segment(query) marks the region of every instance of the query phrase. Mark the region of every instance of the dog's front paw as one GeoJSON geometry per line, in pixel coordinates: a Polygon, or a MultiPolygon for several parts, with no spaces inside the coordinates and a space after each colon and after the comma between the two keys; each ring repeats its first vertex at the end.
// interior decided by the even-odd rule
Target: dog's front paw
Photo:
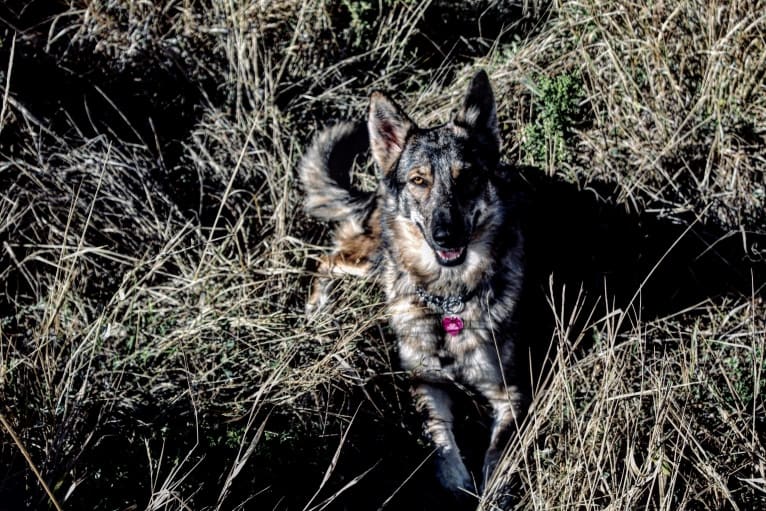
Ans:
{"type": "Polygon", "coordinates": [[[304,313],[307,319],[311,320],[317,315],[321,308],[321,304],[317,301],[311,300],[311,299],[306,302],[304,309],[304,313]]]}
{"type": "Polygon", "coordinates": [[[312,291],[305,305],[305,314],[307,318],[312,319],[321,311],[327,309],[330,305],[330,296],[334,282],[330,279],[325,277],[317,277],[313,284],[312,291]]]}
{"type": "Polygon", "coordinates": [[[456,496],[462,498],[469,497],[476,494],[476,488],[472,478],[462,461],[454,456],[446,456],[442,454],[437,457],[437,476],[442,486],[456,496]]]}

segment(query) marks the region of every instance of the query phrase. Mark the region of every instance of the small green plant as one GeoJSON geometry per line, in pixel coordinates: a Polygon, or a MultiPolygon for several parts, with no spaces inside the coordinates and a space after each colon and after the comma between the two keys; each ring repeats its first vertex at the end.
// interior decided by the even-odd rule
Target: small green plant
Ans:
{"type": "Polygon", "coordinates": [[[369,45],[370,41],[375,39],[375,32],[379,29],[381,22],[390,11],[412,3],[412,0],[382,0],[378,2],[373,2],[370,0],[341,0],[342,5],[348,13],[350,17],[349,24],[347,31],[350,45],[355,48],[365,48],[369,45]]]}
{"type": "Polygon", "coordinates": [[[764,368],[764,357],[760,346],[755,346],[746,350],[741,349],[733,350],[722,359],[723,379],[730,392],[724,393],[727,403],[734,407],[738,406],[737,399],[742,405],[751,406],[756,398],[766,390],[762,376],[764,368]]]}
{"type": "Polygon", "coordinates": [[[372,28],[369,18],[373,11],[373,7],[370,1],[359,1],[343,0],[342,3],[347,10],[351,18],[350,23],[350,30],[353,35],[352,46],[359,46],[366,39],[366,35],[370,33],[372,28]]]}
{"type": "Polygon", "coordinates": [[[566,73],[551,77],[539,76],[531,87],[534,97],[535,113],[531,123],[524,128],[523,139],[523,148],[527,162],[545,168],[551,175],[560,163],[568,161],[571,156],[568,147],[572,128],[581,118],[581,104],[584,95],[580,78],[574,74],[566,73]]]}

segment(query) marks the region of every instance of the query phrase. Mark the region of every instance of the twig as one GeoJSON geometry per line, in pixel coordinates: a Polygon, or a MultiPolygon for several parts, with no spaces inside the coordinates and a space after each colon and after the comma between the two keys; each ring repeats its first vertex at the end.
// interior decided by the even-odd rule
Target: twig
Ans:
{"type": "Polygon", "coordinates": [[[12,72],[15,51],[16,33],[14,33],[13,39],[12,39],[6,78],[5,90],[3,96],[2,107],[0,110],[0,133],[4,125],[4,119],[5,119],[8,102],[10,89],[10,83],[12,72]]]}
{"type": "Polygon", "coordinates": [[[8,432],[19,449],[33,472],[47,494],[52,504],[53,504],[57,511],[62,511],[62,508],[37,469],[28,452],[23,445],[13,429],[6,419],[4,414],[0,413],[0,421],[7,432],[8,432]]]}

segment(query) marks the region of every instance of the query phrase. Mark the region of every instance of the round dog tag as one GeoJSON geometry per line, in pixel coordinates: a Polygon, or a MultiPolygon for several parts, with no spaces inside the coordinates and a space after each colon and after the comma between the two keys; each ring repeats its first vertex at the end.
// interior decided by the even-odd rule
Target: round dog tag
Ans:
{"type": "Polygon", "coordinates": [[[458,335],[464,328],[464,324],[461,318],[457,316],[447,316],[442,319],[442,324],[445,332],[452,336],[458,335]]]}

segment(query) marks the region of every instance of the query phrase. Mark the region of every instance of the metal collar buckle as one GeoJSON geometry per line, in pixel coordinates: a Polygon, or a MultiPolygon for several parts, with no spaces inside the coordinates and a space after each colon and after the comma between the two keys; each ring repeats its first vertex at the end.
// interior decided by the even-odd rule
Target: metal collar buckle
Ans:
{"type": "Polygon", "coordinates": [[[419,297],[429,306],[437,312],[449,314],[460,314],[465,308],[465,299],[463,295],[441,297],[433,295],[418,287],[416,291],[419,297]]]}

